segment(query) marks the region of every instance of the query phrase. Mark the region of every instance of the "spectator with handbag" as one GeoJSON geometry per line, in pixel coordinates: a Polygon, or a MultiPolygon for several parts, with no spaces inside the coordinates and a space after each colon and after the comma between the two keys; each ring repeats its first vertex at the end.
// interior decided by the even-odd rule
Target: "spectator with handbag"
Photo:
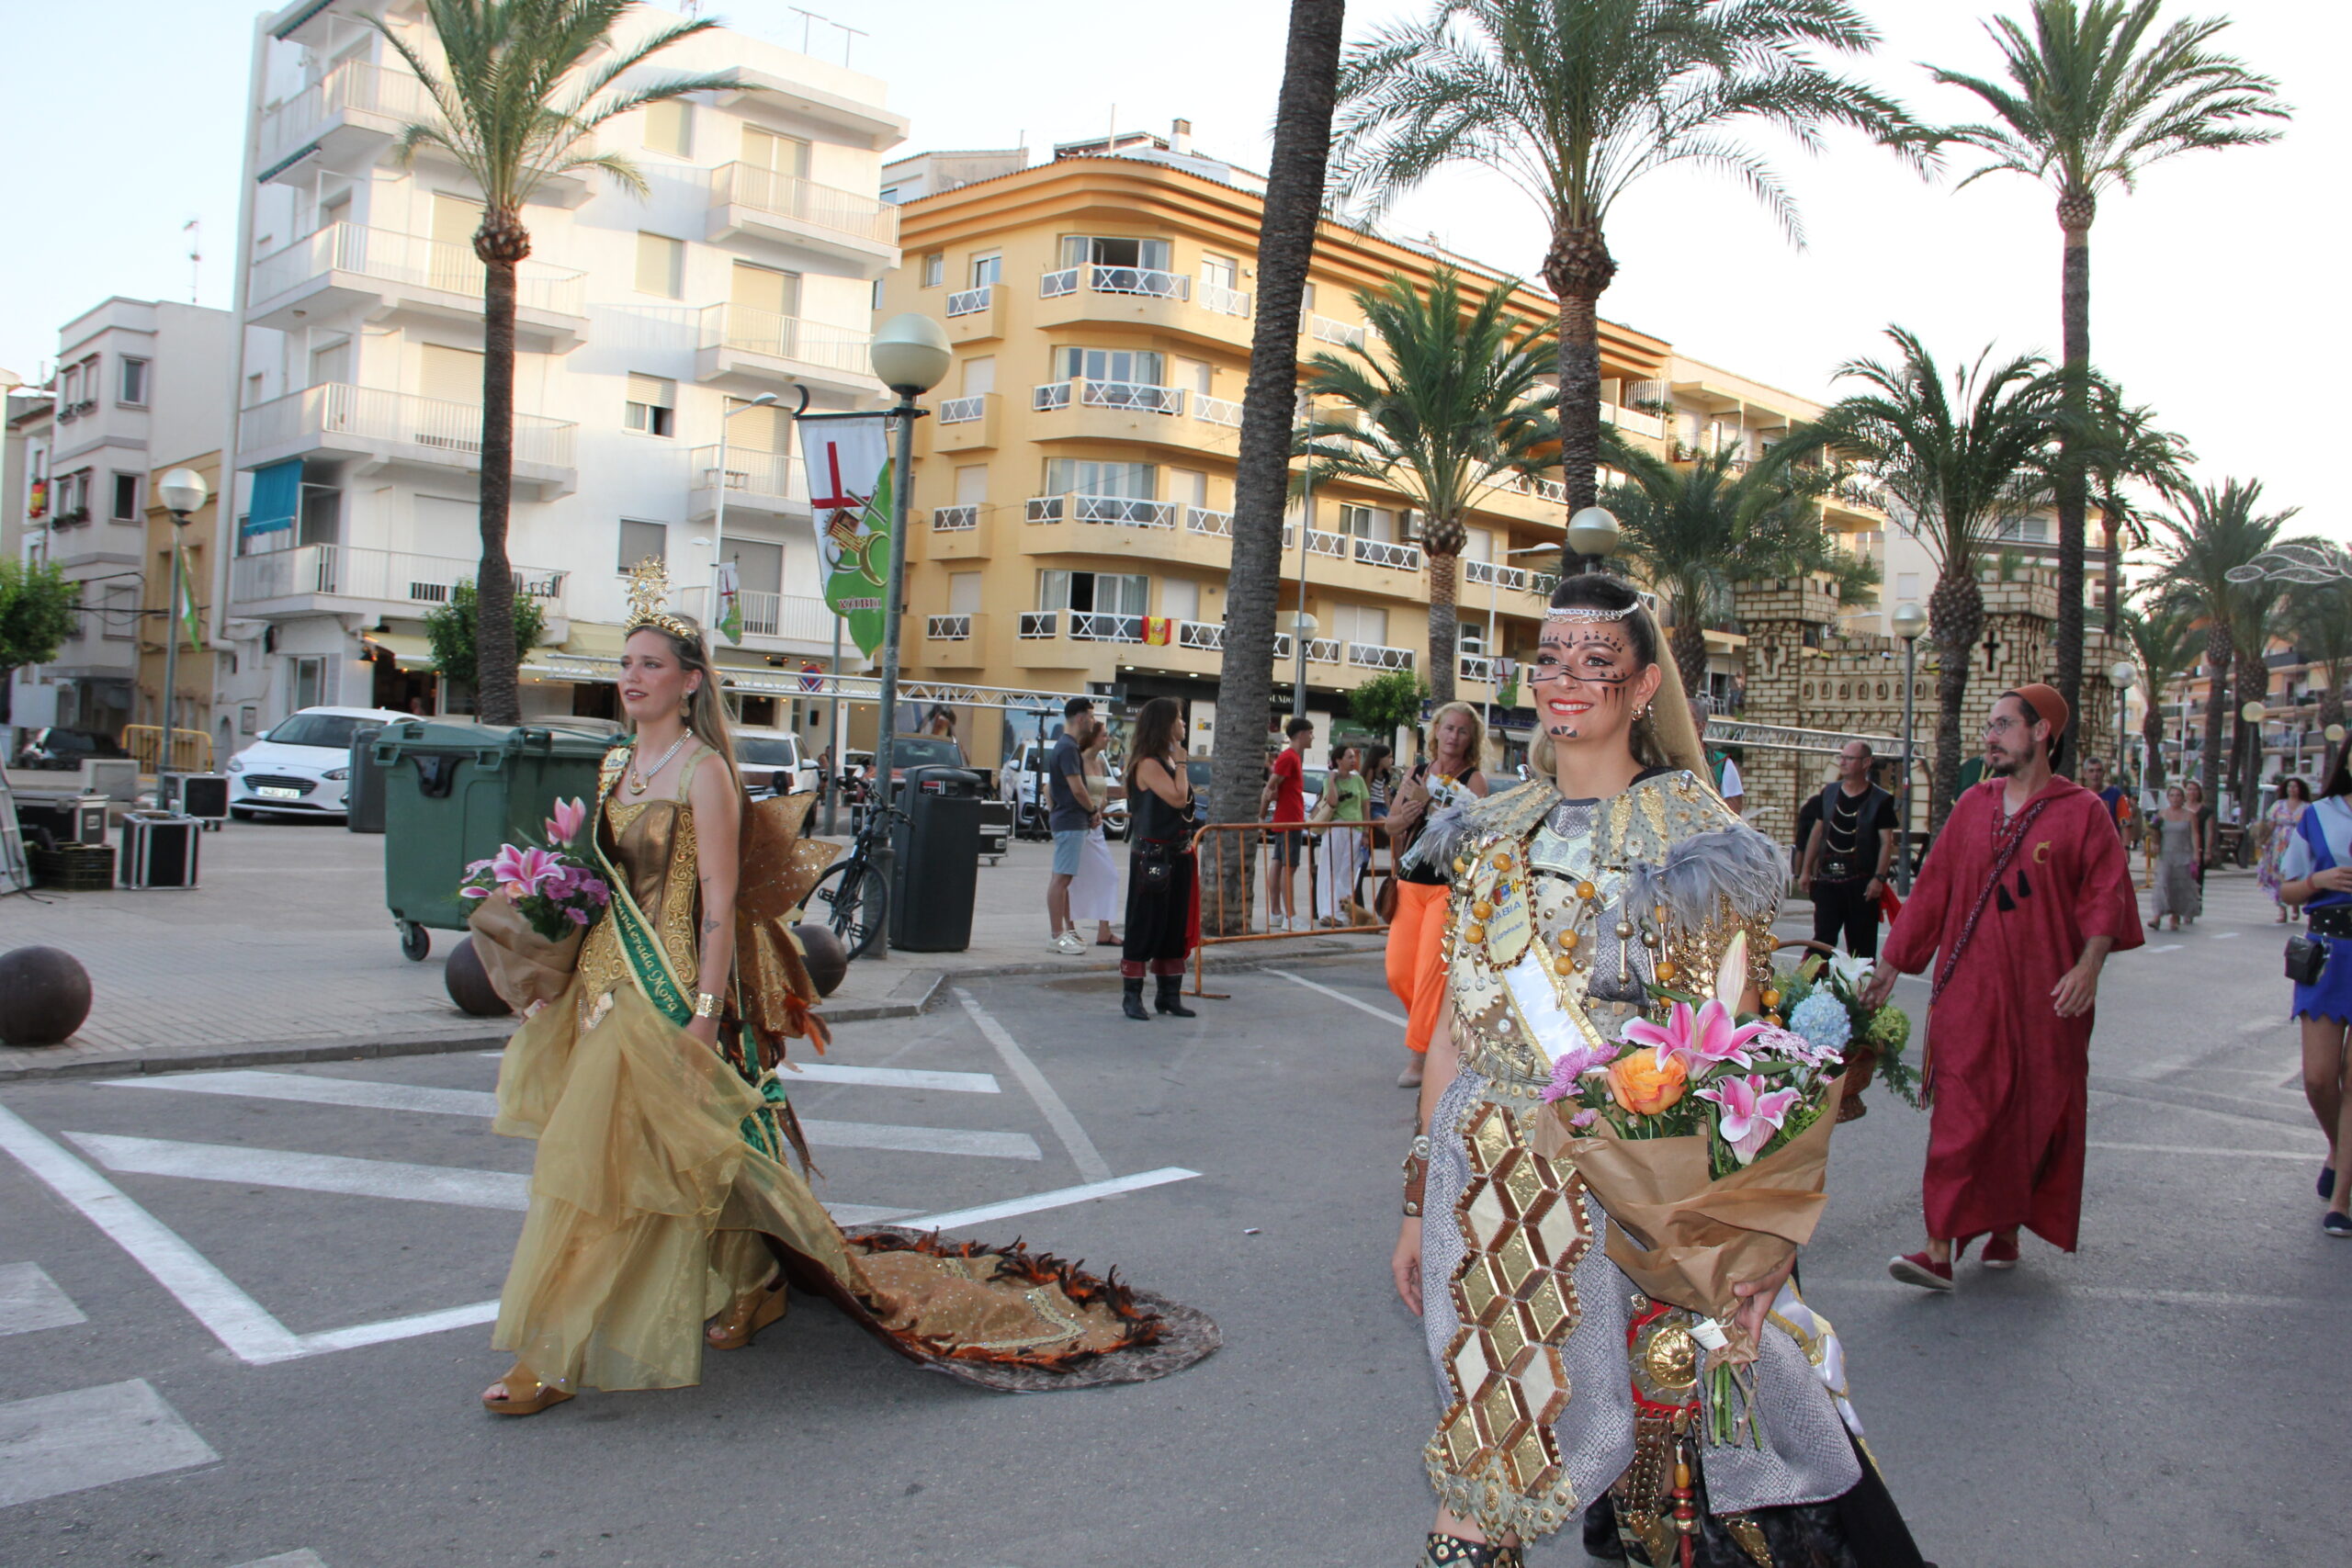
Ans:
{"type": "Polygon", "coordinates": [[[1404,863],[1436,815],[1489,792],[1480,769],[1486,727],[1473,705],[1457,702],[1439,707],[1429,721],[1427,750],[1394,795],[1386,823],[1396,864],[1396,907],[1391,920],[1385,953],[1387,985],[1409,1014],[1406,1043],[1411,1054],[1397,1086],[1413,1089],[1422,1082],[1424,1059],[1445,992],[1441,951],[1448,891],[1454,874],[1451,865],[1404,863]]]}
{"type": "Polygon", "coordinates": [[[2301,813],[2280,856],[2280,897],[2303,907],[2310,932],[2290,939],[2287,952],[2287,973],[2294,982],[2292,1014],[2301,1021],[2304,1089],[2309,1102],[2331,1149],[2318,1179],[2318,1194],[2331,1204],[2322,1219],[2327,1235],[2352,1239],[2352,1182],[2340,1174],[2346,1152],[2352,1152],[2352,1050],[2347,1050],[2347,1034],[2352,1032],[2352,745],[2339,744],[2318,800],[2301,813]]]}
{"type": "Polygon", "coordinates": [[[1147,975],[1157,980],[1156,1012],[1185,1019],[1197,1015],[1182,1003],[1182,974],[1191,947],[1192,908],[1196,870],[1191,845],[1191,781],[1185,753],[1186,728],[1182,707],[1174,698],[1159,697],[1146,703],[1138,716],[1131,742],[1125,784],[1130,807],[1130,865],[1121,968],[1124,1016],[1135,1021],[1150,1021],[1141,996],[1147,975]]]}

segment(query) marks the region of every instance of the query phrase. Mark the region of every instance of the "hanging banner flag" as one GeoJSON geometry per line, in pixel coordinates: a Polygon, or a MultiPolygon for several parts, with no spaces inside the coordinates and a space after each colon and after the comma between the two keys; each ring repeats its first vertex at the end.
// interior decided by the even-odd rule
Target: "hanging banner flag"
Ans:
{"type": "Polygon", "coordinates": [[[870,659],[884,643],[893,484],[885,415],[848,418],[811,418],[797,422],[824,581],[824,597],[863,653],[870,659]]]}
{"type": "Polygon", "coordinates": [[[1143,632],[1144,641],[1148,646],[1167,647],[1173,641],[1173,618],[1159,616],[1144,616],[1143,621],[1143,632]]]}
{"type": "Polygon", "coordinates": [[[741,644],[743,619],[741,612],[739,570],[733,559],[718,565],[714,583],[720,604],[715,625],[733,644],[741,644]]]}
{"type": "Polygon", "coordinates": [[[203,645],[199,617],[192,583],[188,581],[184,554],[175,547],[174,553],[174,575],[175,620],[186,636],[188,648],[199,651],[203,645]]]}

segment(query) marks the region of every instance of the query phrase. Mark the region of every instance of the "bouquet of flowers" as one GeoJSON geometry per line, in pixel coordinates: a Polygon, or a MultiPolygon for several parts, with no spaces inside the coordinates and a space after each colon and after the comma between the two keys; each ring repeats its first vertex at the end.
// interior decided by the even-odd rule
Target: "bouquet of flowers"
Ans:
{"type": "Polygon", "coordinates": [[[568,983],[587,930],[610,902],[611,888],[589,863],[571,851],[588,820],[588,807],[577,798],[555,804],[544,825],[544,844],[503,844],[495,855],[469,864],[458,895],[477,904],[468,921],[485,971],[502,998],[520,1011],[536,1002],[553,999],[568,983]]]}
{"type": "Polygon", "coordinates": [[[1544,1097],[1553,1113],[1538,1127],[1537,1153],[1568,1156],[1611,1219],[1608,1254],[1647,1295],[1700,1314],[1692,1335],[1709,1351],[1703,1381],[1708,1440],[1761,1439],[1747,1417],[1749,1390],[1744,1368],[1758,1355],[1753,1337],[1736,1322],[1735,1284],[1780,1273],[1811,1235],[1823,1209],[1827,1145],[1844,1081],[1841,1052],[1762,1017],[1736,1012],[1748,970],[1744,933],[1731,942],[1708,998],[1656,989],[1672,1007],[1664,1023],[1630,1020],[1615,1041],[1573,1046],[1557,1060],[1544,1097]]]}
{"type": "Polygon", "coordinates": [[[1849,1082],[1840,1119],[1852,1120],[1865,1111],[1858,1095],[1875,1077],[1915,1110],[1926,1107],[1921,1074],[1904,1055],[1909,1039],[1910,1018],[1891,1002],[1871,1010],[1860,999],[1876,966],[1872,959],[1814,953],[1778,980],[1779,1008],[1790,1029],[1817,1046],[1841,1050],[1849,1062],[1849,1082]]]}

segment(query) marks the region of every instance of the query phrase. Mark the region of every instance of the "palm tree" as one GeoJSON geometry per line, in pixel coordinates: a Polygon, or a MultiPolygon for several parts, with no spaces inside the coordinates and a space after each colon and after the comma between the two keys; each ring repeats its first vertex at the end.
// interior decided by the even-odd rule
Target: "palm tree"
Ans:
{"type": "Polygon", "coordinates": [[[1817,499],[1833,482],[1830,469],[1796,460],[1808,445],[1793,435],[1750,466],[1730,450],[1702,453],[1688,465],[1672,463],[1618,436],[1612,429],[1604,441],[1604,455],[1628,477],[1603,492],[1603,503],[1618,516],[1623,531],[1623,551],[1672,612],[1669,645],[1687,692],[1706,691],[1705,628],[1730,615],[1734,583],[1837,567],[1855,558],[1830,548],[1819,525],[1817,499]]]}
{"type": "Polygon", "coordinates": [[[405,125],[395,146],[403,163],[429,146],[451,156],[481,192],[485,209],[472,247],[485,267],[483,393],[479,497],[481,553],[478,574],[479,718],[487,724],[520,721],[513,621],[514,584],[506,550],[512,488],[516,268],[532,248],[522,210],[551,177],[583,168],[599,168],[625,187],[642,196],[647,184],[628,160],[589,142],[596,128],[617,116],[684,95],[736,85],[733,73],[677,75],[621,85],[622,79],[681,39],[718,25],[714,17],[659,27],[631,44],[617,43],[612,33],[636,0],[425,0],[425,20],[441,53],[437,68],[416,43],[371,13],[365,16],[412,69],[434,102],[435,119],[405,125]]]}
{"type": "Polygon", "coordinates": [[[1938,658],[1939,716],[1930,821],[1939,826],[1958,791],[1962,759],[1969,739],[1962,714],[1972,655],[1983,634],[1984,608],[1977,570],[2002,525],[2021,519],[2047,503],[2048,467],[2064,423],[2064,382],[2040,356],[2020,356],[1995,365],[1989,348],[1949,379],[1915,334],[1897,327],[1887,333],[1902,353],[1897,363],[1855,359],[1838,373],[1870,389],[1842,400],[1825,413],[1817,439],[1851,457],[1886,489],[1906,525],[1936,558],[1939,576],[1928,604],[1938,658]]]}
{"type": "Polygon", "coordinates": [[[2146,760],[2143,782],[2146,788],[2161,791],[2165,786],[2163,694],[2172,679],[2192,669],[2203,641],[2192,610],[2157,594],[2143,605],[2126,608],[2120,617],[2120,628],[2141,670],[2148,695],[2143,715],[2143,733],[2146,760]]]}
{"type": "Polygon", "coordinates": [[[1558,437],[1544,374],[1550,326],[1527,323],[1509,313],[1517,280],[1503,280],[1465,306],[1458,272],[1441,267],[1425,295],[1402,276],[1354,296],[1381,350],[1360,344],[1340,355],[1319,351],[1308,364],[1307,393],[1336,404],[1337,417],[1315,419],[1302,433],[1301,450],[1308,460],[1299,482],[1354,479],[1398,490],[1422,517],[1422,543],[1430,572],[1428,685],[1439,705],[1454,699],[1458,627],[1456,560],[1468,541],[1464,520],[1481,491],[1506,474],[1525,474],[1548,464],[1558,437]]]}
{"type": "Polygon", "coordinates": [[[2174,515],[2158,516],[2160,571],[2175,602],[2188,607],[2203,624],[2206,636],[2204,665],[2209,679],[2199,779],[2208,801],[2219,807],[2222,713],[2237,646],[2233,620],[2237,585],[2227,577],[2232,569],[2246,565],[2274,544],[2280,530],[2296,511],[2258,516],[2261,482],[2229,479],[2218,488],[2205,484],[2177,497],[2174,515]]]}
{"type": "MultiPolygon", "coordinates": [[[[2227,18],[2183,19],[2154,35],[2162,0],[2031,0],[2031,28],[2006,17],[1986,25],[2003,56],[2006,83],[1933,67],[1935,81],[1973,93],[1992,113],[1990,121],[1945,130],[1939,139],[1979,150],[1986,161],[1961,184],[2000,171],[2023,174],[2052,187],[2063,236],[2062,305],[2064,368],[2076,378],[2076,410],[2091,365],[2089,236],[2100,196],[2118,186],[2132,190],[2148,166],[2195,149],[2266,144],[2280,134],[2269,122],[2289,117],[2271,80],[2209,47],[2227,18]]],[[[2077,704],[2081,678],[2086,491],[2082,455],[2075,451],[2061,462],[2056,487],[2060,570],[2055,685],[2069,705],[2077,704]]]]}
{"type": "Polygon", "coordinates": [[[2188,466],[2195,458],[2183,437],[2159,428],[2152,407],[2126,404],[2114,386],[2094,378],[2088,412],[2091,427],[2078,445],[2086,466],[2088,489],[2100,512],[2105,556],[2105,628],[2111,643],[2121,635],[2122,592],[2120,560],[2123,547],[2144,547],[2149,542],[2145,513],[2136,497],[2135,489],[2152,490],[2159,499],[2169,500],[2189,486],[2188,466]]]}
{"type": "MultiPolygon", "coordinates": [[[[1212,761],[1212,807],[1217,821],[1253,821],[1264,768],[1265,719],[1271,709],[1275,615],[1297,380],[1297,335],[1306,275],[1323,204],[1345,0],[1292,0],[1286,56],[1257,249],[1257,310],[1238,448],[1225,639],[1212,761]]],[[[1246,927],[1253,876],[1244,855],[1223,856],[1214,908],[1204,900],[1204,918],[1212,932],[1234,931],[1246,927]]]]}
{"type": "Polygon", "coordinates": [[[1594,504],[1600,442],[1598,300],[1617,272],[1603,230],[1612,204],[1645,174],[1686,163],[1730,175],[1763,203],[1796,243],[1804,238],[1792,198],[1765,158],[1734,133],[1744,123],[1775,126],[1811,150],[1826,125],[1856,127],[1920,155],[1911,122],[1896,103],[1868,85],[1824,68],[1815,51],[1860,56],[1878,43],[1880,35],[1847,0],[1433,0],[1426,20],[1392,23],[1351,49],[1340,72],[1337,193],[1374,212],[1449,164],[1473,164],[1500,173],[1544,210],[1551,236],[1541,276],[1559,301],[1558,376],[1567,513],[1594,504]]]}
{"type": "Polygon", "coordinates": [[[2286,626],[2301,657],[2322,667],[2325,682],[2320,697],[2319,728],[2324,728],[2345,721],[2345,688],[2347,678],[2352,678],[2352,585],[2340,580],[2318,584],[2299,584],[2290,589],[2286,626]]]}
{"type": "Polygon", "coordinates": [[[2233,718],[2232,785],[2248,820],[2258,786],[2262,751],[2262,720],[2245,721],[2243,709],[2249,704],[2267,705],[2269,676],[2267,649],[2278,626],[2287,584],[2276,578],[2260,578],[2232,585],[2229,617],[2233,646],[2233,694],[2230,710],[2233,718]]]}

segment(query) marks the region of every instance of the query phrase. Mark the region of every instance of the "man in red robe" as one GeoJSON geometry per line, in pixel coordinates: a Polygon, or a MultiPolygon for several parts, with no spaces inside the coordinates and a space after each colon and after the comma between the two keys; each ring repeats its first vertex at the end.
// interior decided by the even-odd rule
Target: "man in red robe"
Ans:
{"type": "Polygon", "coordinates": [[[2127,859],[2100,797],[2052,772],[2051,753],[2071,716],[2054,689],[2036,683],[2001,695],[1984,729],[1988,778],[1958,798],[1892,931],[1864,998],[1874,1007],[1889,998],[1898,974],[1934,968],[1926,1046],[1933,1097],[1930,1141],[1923,1184],[1927,1248],[1892,1260],[1894,1278],[1928,1289],[1951,1290],[1955,1249],[1985,1234],[1984,1266],[2014,1267],[2020,1224],[2069,1252],[2076,1244],[2085,1163],[2088,1053],[2097,987],[2107,955],[2143,942],[2127,859]]]}

